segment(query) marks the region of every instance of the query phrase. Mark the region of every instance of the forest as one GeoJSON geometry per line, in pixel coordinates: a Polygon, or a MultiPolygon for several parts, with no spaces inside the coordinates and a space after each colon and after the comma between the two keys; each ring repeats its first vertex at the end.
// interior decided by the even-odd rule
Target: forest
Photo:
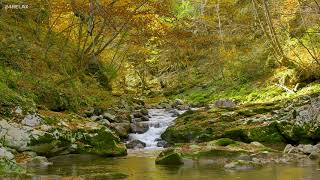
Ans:
{"type": "Polygon", "coordinates": [[[254,179],[265,173],[265,179],[320,179],[317,171],[320,167],[320,2],[316,0],[0,0],[0,178],[31,179],[38,177],[45,179],[195,179],[222,178],[227,179],[254,179]],[[295,172],[296,165],[307,160],[310,164],[295,172]],[[238,173],[223,173],[227,170],[234,170],[238,173]],[[285,169],[281,169],[283,164],[291,164],[285,169]],[[277,173],[265,167],[277,168],[277,173]],[[153,173],[143,173],[150,168],[153,173]],[[244,170],[249,173],[240,174],[244,170]],[[194,165],[190,167],[191,160],[194,165]]]}

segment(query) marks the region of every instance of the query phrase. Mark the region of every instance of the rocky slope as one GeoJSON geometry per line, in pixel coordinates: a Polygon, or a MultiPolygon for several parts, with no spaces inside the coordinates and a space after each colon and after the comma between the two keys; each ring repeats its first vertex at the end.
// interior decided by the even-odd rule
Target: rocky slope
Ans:
{"type": "Polygon", "coordinates": [[[265,104],[252,104],[235,106],[235,105],[217,103],[211,107],[194,110],[190,110],[178,117],[174,124],[170,127],[162,134],[162,138],[172,144],[178,143],[199,142],[203,142],[221,138],[228,138],[245,142],[251,142],[256,141],[264,143],[288,143],[292,144],[309,143],[317,143],[320,139],[320,94],[313,94],[308,96],[302,96],[292,100],[282,101],[265,104]]]}

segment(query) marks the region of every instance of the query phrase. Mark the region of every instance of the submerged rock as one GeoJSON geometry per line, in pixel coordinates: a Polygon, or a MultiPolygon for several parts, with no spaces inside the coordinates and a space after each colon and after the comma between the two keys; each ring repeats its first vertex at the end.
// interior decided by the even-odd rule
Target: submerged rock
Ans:
{"type": "Polygon", "coordinates": [[[166,165],[179,165],[183,164],[182,158],[180,153],[178,152],[174,149],[168,149],[161,152],[156,159],[155,163],[157,164],[166,165]]]}
{"type": "Polygon", "coordinates": [[[262,165],[258,163],[251,161],[239,160],[235,160],[237,161],[233,161],[225,165],[224,168],[228,169],[237,170],[248,170],[261,167],[262,165]]]}
{"type": "Polygon", "coordinates": [[[31,166],[47,166],[52,164],[53,163],[49,162],[47,158],[42,156],[38,156],[34,157],[26,163],[28,164],[26,165],[31,166]]]}

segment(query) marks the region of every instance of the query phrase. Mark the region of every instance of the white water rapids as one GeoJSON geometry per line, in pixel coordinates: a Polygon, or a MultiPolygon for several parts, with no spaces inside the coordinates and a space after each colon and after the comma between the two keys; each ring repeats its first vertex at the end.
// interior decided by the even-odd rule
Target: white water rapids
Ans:
{"type": "MultiPolygon", "coordinates": [[[[129,140],[133,140],[136,139],[146,143],[146,145],[145,149],[156,149],[160,147],[157,147],[158,139],[160,139],[161,134],[168,128],[168,126],[178,117],[173,117],[174,113],[172,112],[167,111],[164,109],[148,109],[150,117],[148,122],[149,128],[145,133],[141,134],[129,134],[129,140]]],[[[178,111],[180,115],[181,114],[185,111],[178,111]]]]}

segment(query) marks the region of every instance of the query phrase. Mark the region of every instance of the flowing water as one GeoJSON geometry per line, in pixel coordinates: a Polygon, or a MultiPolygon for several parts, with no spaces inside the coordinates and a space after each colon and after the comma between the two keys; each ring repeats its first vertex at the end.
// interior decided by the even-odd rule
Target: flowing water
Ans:
{"type": "MultiPolygon", "coordinates": [[[[149,127],[148,131],[142,134],[130,134],[129,136],[129,140],[137,139],[147,144],[145,149],[158,149],[157,145],[158,141],[156,140],[159,140],[161,135],[166,129],[176,118],[173,112],[167,111],[164,109],[151,109],[147,110],[149,111],[150,120],[147,122],[149,127]]],[[[179,113],[183,113],[185,111],[176,111],[179,113]]]]}
{"type": "Polygon", "coordinates": [[[159,151],[156,146],[156,140],[161,134],[175,118],[170,113],[160,109],[152,109],[149,111],[151,116],[149,124],[150,128],[145,134],[131,134],[130,138],[137,139],[147,143],[147,148],[140,150],[130,150],[128,156],[124,157],[110,158],[106,158],[89,155],[69,155],[56,157],[49,159],[53,164],[48,166],[38,167],[28,167],[28,172],[31,176],[20,179],[41,180],[78,180],[82,179],[97,180],[117,179],[140,180],[205,180],[209,179],[218,180],[303,180],[320,180],[320,176],[319,165],[313,164],[282,165],[269,166],[259,169],[243,171],[228,171],[214,163],[214,159],[205,159],[197,161],[187,161],[183,166],[161,166],[155,164],[155,159],[159,151]],[[127,177],[120,174],[125,173],[127,177]]]}

